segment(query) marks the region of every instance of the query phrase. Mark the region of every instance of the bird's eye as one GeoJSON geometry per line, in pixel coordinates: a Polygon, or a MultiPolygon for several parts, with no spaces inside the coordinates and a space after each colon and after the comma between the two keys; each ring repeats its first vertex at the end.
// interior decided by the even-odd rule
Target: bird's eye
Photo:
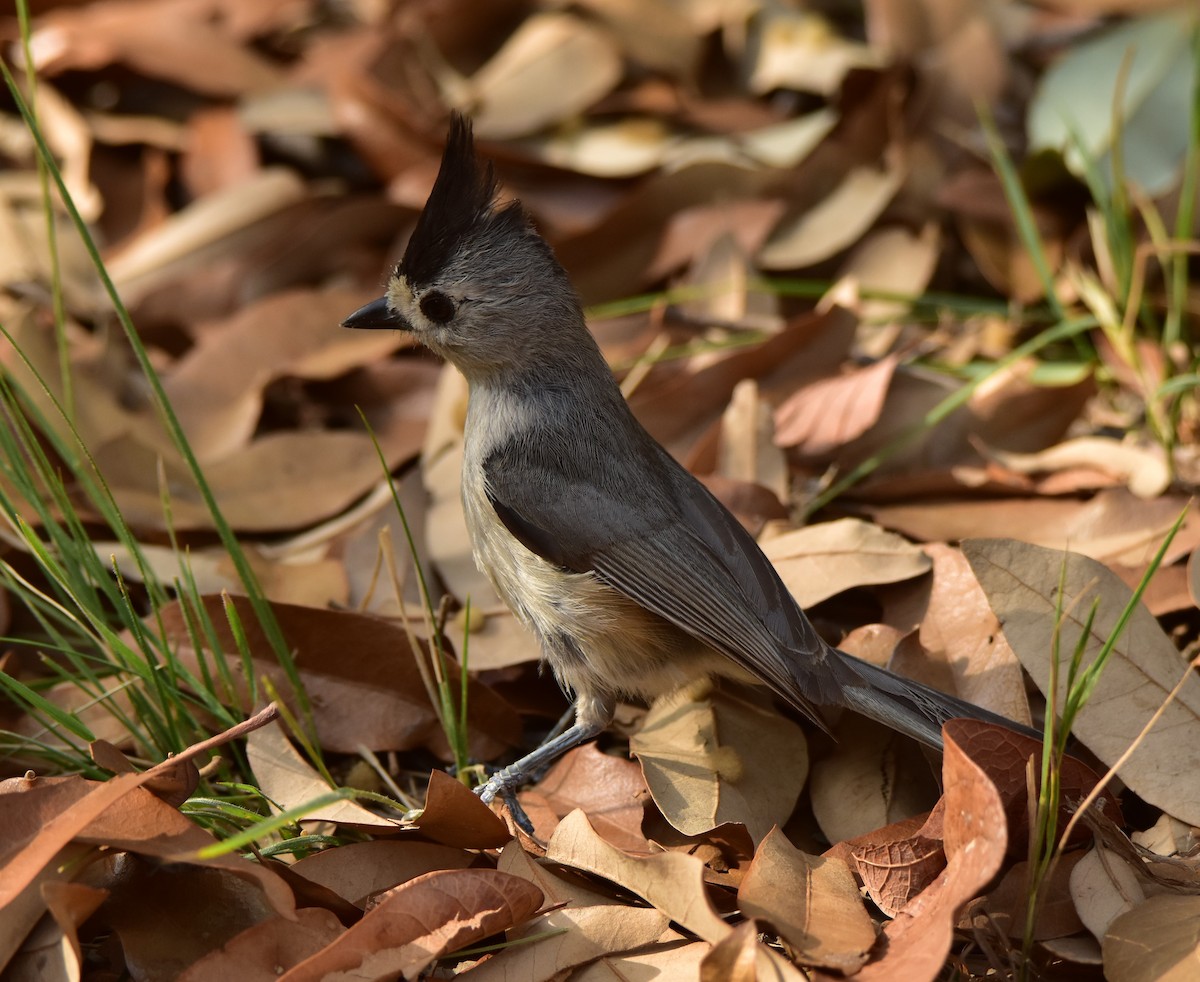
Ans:
{"type": "Polygon", "coordinates": [[[455,304],[446,294],[436,291],[430,291],[421,297],[419,305],[422,312],[429,320],[439,324],[446,324],[455,315],[455,304]]]}

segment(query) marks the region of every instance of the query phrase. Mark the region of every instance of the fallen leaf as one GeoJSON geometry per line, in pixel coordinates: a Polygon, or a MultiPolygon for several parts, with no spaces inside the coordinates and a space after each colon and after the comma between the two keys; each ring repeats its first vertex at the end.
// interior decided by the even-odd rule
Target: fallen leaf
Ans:
{"type": "Polygon", "coordinates": [[[807,746],[802,728],[768,704],[761,704],[717,688],[699,692],[687,689],[655,701],[629,746],[638,759],[655,803],[673,826],[688,835],[700,834],[726,822],[742,822],[757,842],[773,827],[787,822],[808,774],[807,746]]]}
{"type": "Polygon", "coordinates": [[[336,982],[343,980],[414,978],[438,958],[528,920],[542,904],[542,892],[529,882],[493,869],[438,871],[422,875],[380,895],[360,922],[344,932],[328,945],[277,978],[282,982],[336,982]]]}
{"type": "Polygon", "coordinates": [[[933,542],[923,549],[933,564],[933,576],[927,586],[925,603],[898,601],[891,613],[920,624],[916,646],[900,644],[889,667],[898,673],[944,688],[969,702],[1026,725],[1032,720],[1021,666],[965,557],[957,548],[933,542]],[[946,670],[937,679],[928,676],[930,663],[946,670]],[[914,647],[920,648],[919,658],[910,657],[914,647]]]}
{"type": "Polygon", "coordinates": [[[744,914],[768,922],[778,931],[800,962],[852,974],[863,964],[876,939],[875,929],[864,907],[856,884],[846,865],[839,860],[808,855],[796,849],[776,827],[763,840],[738,890],[738,902],[744,914]]]}
{"type": "Polygon", "coordinates": [[[958,909],[980,891],[1000,869],[1005,854],[1007,839],[1004,815],[997,791],[983,772],[959,749],[953,738],[947,735],[943,760],[943,780],[945,791],[944,845],[948,864],[939,877],[884,928],[887,944],[882,957],[868,964],[855,977],[863,982],[891,982],[902,977],[907,982],[930,982],[940,976],[952,939],[958,909]]]}
{"type": "Polygon", "coordinates": [[[426,873],[441,869],[467,868],[476,860],[475,856],[461,849],[429,842],[378,840],[348,843],[303,857],[290,866],[293,872],[334,892],[349,902],[361,907],[375,894],[426,873]]]}
{"type": "Polygon", "coordinates": [[[811,383],[787,398],[775,411],[776,445],[795,449],[806,456],[819,457],[832,453],[867,432],[879,420],[899,359],[893,355],[879,360],[873,365],[811,383]]]}
{"type": "MultiPolygon", "coordinates": [[[[1187,738],[1188,733],[1200,734],[1200,681],[1185,665],[1179,652],[1150,613],[1140,603],[1132,614],[1090,696],[1076,718],[1073,733],[1110,767],[1138,737],[1183,673],[1188,673],[1178,696],[1117,773],[1141,798],[1186,821],[1200,824],[1200,795],[1190,782],[1179,782],[1175,776],[1200,767],[1200,741],[1187,738]]],[[[972,540],[962,547],[1002,624],[1006,637],[1036,684],[1045,691],[1049,685],[1060,576],[1063,588],[1058,700],[1060,714],[1067,695],[1065,682],[1071,658],[1087,617],[1098,600],[1095,617],[1084,647],[1080,670],[1087,669],[1112,633],[1130,597],[1129,588],[1104,566],[1080,554],[1059,552],[1010,540],[972,540]]]]}
{"type": "Polygon", "coordinates": [[[1130,911],[1117,917],[1110,926],[1102,942],[1105,977],[1113,982],[1184,982],[1195,977],[1200,961],[1200,897],[1163,895],[1149,898],[1130,911]]]}
{"type": "Polygon", "coordinates": [[[1079,919],[1097,940],[1102,942],[1114,920],[1142,903],[1146,898],[1138,873],[1119,855],[1097,844],[1076,863],[1071,871],[1069,889],[1079,919]]]}
{"type": "Polygon", "coordinates": [[[702,863],[696,858],[678,853],[667,853],[646,857],[630,857],[598,836],[582,811],[574,811],[562,820],[547,847],[547,860],[585,871],[612,881],[640,897],[687,930],[705,940],[718,941],[731,930],[717,914],[705,892],[702,863]]]}
{"type": "Polygon", "coordinates": [[[852,517],[812,525],[765,540],[761,546],[793,596],[802,607],[807,608],[854,587],[901,581],[922,575],[932,568],[930,558],[919,548],[901,537],[872,524],[852,517]]]}
{"type": "Polygon", "coordinates": [[[240,982],[273,982],[290,969],[332,943],[345,930],[333,914],[320,908],[298,910],[295,921],[277,917],[262,921],[243,931],[187,968],[178,978],[178,982],[227,982],[235,977],[240,982]]]}
{"type": "Polygon", "coordinates": [[[936,786],[928,764],[916,746],[880,724],[847,714],[836,728],[838,743],[832,754],[823,757],[814,764],[810,784],[813,812],[824,835],[832,842],[850,839],[928,809],[936,798],[936,786]]]}
{"type": "MultiPolygon", "coordinates": [[[[301,808],[332,791],[329,785],[289,742],[280,726],[267,726],[249,735],[246,748],[247,759],[258,786],[266,797],[282,810],[301,808]]],[[[344,800],[306,811],[300,821],[350,824],[366,828],[388,829],[397,827],[399,820],[373,813],[352,800],[344,800]]]]}
{"type": "MultiPolygon", "coordinates": [[[[584,811],[598,834],[623,850],[650,852],[649,844],[641,832],[644,799],[648,792],[641,768],[632,761],[600,752],[593,742],[571,751],[557,761],[531,792],[525,792],[522,797],[537,795],[561,818],[578,808],[584,811]]],[[[550,827],[543,837],[549,839],[550,827]]]]}
{"type": "Polygon", "coordinates": [[[476,135],[488,139],[504,139],[524,135],[580,112],[613,88],[624,73],[621,59],[607,33],[577,16],[558,12],[543,12],[527,17],[507,39],[498,52],[472,76],[468,83],[476,135]]]}
{"type": "Polygon", "coordinates": [[[800,216],[784,222],[773,234],[757,257],[762,268],[770,270],[805,268],[828,258],[854,243],[868,230],[902,185],[904,174],[903,166],[889,162],[882,170],[874,167],[857,167],[847,174],[837,188],[800,216]]]}

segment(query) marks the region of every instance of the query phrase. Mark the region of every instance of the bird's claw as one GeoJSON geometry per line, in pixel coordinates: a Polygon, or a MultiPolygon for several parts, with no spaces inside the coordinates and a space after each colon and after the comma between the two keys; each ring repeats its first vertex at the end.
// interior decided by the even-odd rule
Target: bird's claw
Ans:
{"type": "Polygon", "coordinates": [[[516,826],[531,837],[535,835],[534,826],[517,797],[516,788],[524,781],[524,775],[510,767],[498,771],[488,781],[474,789],[482,802],[490,805],[497,797],[506,805],[516,826]]]}

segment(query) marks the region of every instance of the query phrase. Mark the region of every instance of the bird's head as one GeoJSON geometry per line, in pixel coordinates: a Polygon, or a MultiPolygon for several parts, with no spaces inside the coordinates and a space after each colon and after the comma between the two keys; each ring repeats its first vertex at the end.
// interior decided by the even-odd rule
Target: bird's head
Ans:
{"type": "Polygon", "coordinates": [[[497,185],[492,166],[476,160],[470,121],[454,113],[438,176],[401,259],[389,276],[385,295],[351,314],[342,325],[352,328],[409,330],[427,347],[456,364],[470,380],[494,373],[528,367],[560,348],[567,350],[578,343],[578,331],[586,333],[578,298],[547,242],[535,231],[519,201],[496,207],[497,185]]]}

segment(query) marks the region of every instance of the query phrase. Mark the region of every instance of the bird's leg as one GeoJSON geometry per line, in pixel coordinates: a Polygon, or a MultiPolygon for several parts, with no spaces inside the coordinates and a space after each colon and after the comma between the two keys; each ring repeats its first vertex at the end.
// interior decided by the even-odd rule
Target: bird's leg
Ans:
{"type": "Polygon", "coordinates": [[[528,834],[532,835],[534,831],[532,824],[516,797],[516,791],[531,775],[548,766],[572,749],[598,736],[612,719],[614,707],[609,700],[580,700],[576,706],[576,722],[564,731],[550,738],[535,750],[493,774],[485,783],[476,788],[475,792],[486,805],[498,797],[507,805],[517,825],[528,834]]]}

